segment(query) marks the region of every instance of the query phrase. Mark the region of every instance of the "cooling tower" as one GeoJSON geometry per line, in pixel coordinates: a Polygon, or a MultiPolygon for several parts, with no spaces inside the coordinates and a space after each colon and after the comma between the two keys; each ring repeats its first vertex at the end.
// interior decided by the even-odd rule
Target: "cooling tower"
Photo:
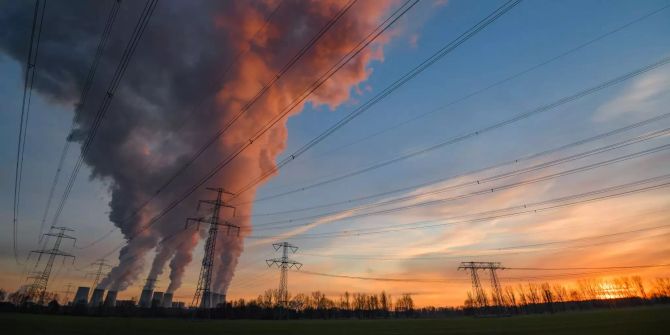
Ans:
{"type": "Polygon", "coordinates": [[[162,307],[169,308],[173,307],[172,306],[173,293],[165,293],[163,296],[162,307]]]}
{"type": "Polygon", "coordinates": [[[78,287],[74,300],[74,304],[87,304],[88,302],[88,296],[90,289],[89,287],[78,287]]]}
{"type": "Polygon", "coordinates": [[[140,307],[147,308],[151,306],[151,302],[153,290],[151,289],[143,289],[140,296],[139,305],[140,307]]]}
{"type": "Polygon", "coordinates": [[[212,304],[212,294],[209,292],[203,292],[202,295],[200,306],[201,309],[211,308],[212,304]]]}
{"type": "Polygon", "coordinates": [[[105,290],[97,288],[93,291],[89,304],[92,307],[96,307],[102,304],[105,290]]]}
{"type": "Polygon", "coordinates": [[[153,297],[151,303],[152,308],[154,306],[158,307],[162,306],[162,304],[164,293],[162,292],[157,292],[154,292],[153,297]]]}
{"type": "Polygon", "coordinates": [[[104,306],[107,307],[115,307],[117,295],[119,293],[116,291],[110,291],[112,290],[108,291],[108,292],[104,302],[104,306]]]}

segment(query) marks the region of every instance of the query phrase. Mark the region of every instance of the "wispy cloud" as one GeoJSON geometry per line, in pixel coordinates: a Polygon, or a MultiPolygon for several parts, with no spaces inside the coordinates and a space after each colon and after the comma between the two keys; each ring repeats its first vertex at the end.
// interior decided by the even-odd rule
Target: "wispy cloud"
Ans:
{"type": "Polygon", "coordinates": [[[594,116],[594,121],[601,122],[622,117],[632,113],[651,113],[670,102],[670,70],[663,70],[665,71],[653,72],[636,80],[625,89],[621,94],[598,108],[594,116]]]}

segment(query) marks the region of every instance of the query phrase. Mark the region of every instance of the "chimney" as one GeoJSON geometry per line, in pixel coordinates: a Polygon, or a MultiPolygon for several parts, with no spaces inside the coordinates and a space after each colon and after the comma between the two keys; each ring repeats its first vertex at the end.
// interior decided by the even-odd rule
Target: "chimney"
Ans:
{"type": "Polygon", "coordinates": [[[163,298],[162,307],[169,308],[173,307],[172,306],[173,293],[165,293],[163,296],[163,298]]]}
{"type": "Polygon", "coordinates": [[[104,302],[104,306],[107,307],[115,307],[117,295],[118,292],[116,291],[110,291],[112,290],[108,291],[108,292],[104,302]]]}
{"type": "Polygon", "coordinates": [[[97,307],[102,304],[103,300],[104,292],[105,290],[100,288],[96,288],[93,292],[90,301],[89,305],[92,307],[97,307]]]}
{"type": "Polygon", "coordinates": [[[88,297],[90,289],[89,287],[78,287],[74,300],[74,305],[81,304],[87,304],[88,302],[88,297]]]}

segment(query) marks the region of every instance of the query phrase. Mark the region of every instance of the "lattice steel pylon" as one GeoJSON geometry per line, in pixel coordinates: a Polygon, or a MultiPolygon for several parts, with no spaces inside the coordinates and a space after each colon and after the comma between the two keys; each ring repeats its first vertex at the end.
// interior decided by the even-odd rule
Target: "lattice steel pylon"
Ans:
{"type": "Polygon", "coordinates": [[[488,307],[488,300],[484,291],[481,285],[478,273],[478,270],[485,270],[489,271],[492,293],[493,306],[503,306],[504,302],[503,301],[500,283],[496,271],[504,269],[499,262],[462,262],[458,268],[458,270],[466,270],[470,272],[473,290],[475,294],[475,301],[476,307],[488,307]]]}
{"type": "Polygon", "coordinates": [[[488,300],[481,285],[477,271],[478,271],[478,268],[465,265],[462,264],[458,269],[461,270],[461,269],[468,270],[470,273],[472,285],[475,296],[475,305],[478,307],[484,307],[488,306],[488,300]]]}
{"type": "Polygon", "coordinates": [[[289,251],[294,254],[299,248],[287,242],[283,242],[281,243],[274,243],[273,247],[275,251],[282,249],[282,258],[276,258],[265,260],[269,268],[275,265],[280,269],[280,278],[278,296],[278,304],[280,308],[285,309],[288,304],[288,288],[287,290],[288,282],[288,270],[291,268],[301,269],[302,263],[293,260],[288,257],[289,251]]]}
{"type": "Polygon", "coordinates": [[[111,268],[112,266],[106,262],[106,259],[102,258],[91,264],[91,266],[97,266],[97,270],[94,272],[89,273],[95,278],[91,287],[91,291],[90,294],[92,295],[94,290],[96,289],[103,272],[104,267],[105,268],[111,268]]]}
{"type": "Polygon", "coordinates": [[[63,304],[67,304],[69,299],[70,294],[74,291],[72,291],[73,284],[71,283],[67,283],[66,288],[66,290],[62,291],[61,292],[65,294],[63,300],[63,304]]]}
{"type": "Polygon", "coordinates": [[[34,280],[28,290],[28,299],[32,299],[38,297],[38,303],[43,304],[46,291],[53,266],[56,257],[59,256],[66,258],[71,257],[74,263],[75,256],[64,252],[59,249],[63,238],[71,239],[77,241],[74,237],[67,235],[66,232],[70,232],[75,230],[65,227],[58,227],[52,226],[49,232],[43,235],[48,236],[56,237],[53,248],[49,249],[34,250],[30,252],[39,254],[39,255],[36,265],[40,262],[42,255],[48,254],[49,256],[48,260],[43,270],[35,276],[31,277],[34,280]],[[54,229],[59,233],[53,233],[54,229]]]}
{"type": "Polygon", "coordinates": [[[499,269],[505,269],[500,266],[500,263],[491,263],[488,268],[489,272],[490,280],[491,284],[493,301],[495,306],[502,307],[504,306],[504,300],[502,294],[501,286],[496,271],[499,269]]]}
{"type": "Polygon", "coordinates": [[[217,192],[217,198],[214,200],[200,200],[198,204],[198,210],[201,204],[212,205],[212,215],[208,217],[192,218],[187,218],[185,228],[188,228],[189,222],[195,222],[199,230],[200,223],[205,223],[209,224],[208,236],[205,245],[205,251],[202,262],[200,274],[196,291],[191,306],[205,309],[213,307],[212,304],[211,279],[214,262],[214,258],[216,247],[216,240],[219,226],[226,226],[228,235],[232,229],[237,231],[239,237],[239,226],[230,223],[226,221],[220,221],[220,211],[221,207],[231,208],[235,217],[235,207],[227,204],[223,200],[223,194],[234,195],[226,191],[222,188],[207,188],[207,190],[217,192]]]}

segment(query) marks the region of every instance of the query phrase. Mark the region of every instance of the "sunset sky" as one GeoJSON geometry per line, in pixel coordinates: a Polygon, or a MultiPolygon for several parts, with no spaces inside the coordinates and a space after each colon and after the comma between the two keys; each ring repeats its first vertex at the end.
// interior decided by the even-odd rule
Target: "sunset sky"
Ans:
{"type": "MultiPolygon", "coordinates": [[[[278,284],[278,269],[268,267],[264,260],[280,256],[271,245],[285,240],[300,248],[290,257],[304,264],[301,270],[289,272],[290,293],[321,291],[335,299],[343,292],[413,293],[417,305],[461,306],[471,285],[467,272],[456,270],[462,261],[497,261],[510,268],[560,268],[556,270],[503,270],[500,275],[504,286],[537,281],[573,282],[584,277],[608,278],[623,275],[639,275],[649,279],[670,275],[670,267],[606,270],[588,268],[670,264],[670,110],[670,4],[666,1],[523,1],[394,92],[284,166],[258,188],[248,217],[252,231],[244,234],[244,248],[228,291],[228,299],[253,298],[278,284]],[[371,279],[407,279],[406,283],[371,279]],[[621,78],[604,89],[599,85],[621,78]]],[[[12,208],[16,151],[26,57],[13,55],[7,35],[0,32],[0,269],[0,288],[16,290],[34,268],[35,256],[26,261],[30,250],[38,249],[40,225],[60,155],[73,119],[75,99],[56,96],[57,92],[78,96],[78,89],[49,90],[36,83],[29,120],[18,231],[19,265],[15,262],[12,249],[12,208]]],[[[352,67],[323,87],[286,121],[286,142],[261,142],[281,162],[495,10],[503,1],[420,1],[357,58],[361,67],[352,67]]],[[[105,238],[82,250],[66,240],[62,249],[77,256],[75,264],[58,260],[48,290],[63,291],[66,284],[89,286],[92,282],[87,265],[104,256],[112,264],[118,264],[117,247],[125,245],[122,233],[109,218],[115,179],[84,164],[58,223],[73,228],[79,248],[105,238]]],[[[341,31],[360,34],[341,44],[323,44],[304,69],[320,69],[351,46],[405,2],[359,1],[342,18],[352,24],[341,31]]],[[[218,91],[215,104],[228,113],[237,106],[225,99],[247,99],[267,76],[260,53],[256,64],[250,56],[236,65],[242,74],[229,83],[237,92],[218,91]]],[[[179,136],[179,129],[164,134],[145,124],[137,126],[137,142],[109,143],[110,147],[132,144],[143,148],[156,165],[177,161],[183,147],[157,144],[179,136]]],[[[123,85],[141,85],[142,76],[133,74],[121,82],[119,96],[157,114],[168,113],[149,101],[174,93],[158,86],[147,99],[123,85]]],[[[200,269],[204,239],[200,239],[174,299],[191,303],[200,269]]],[[[149,39],[185,5],[169,1],[159,4],[147,29],[149,39]]],[[[263,21],[244,20],[251,27],[235,26],[222,14],[193,24],[233,30],[251,38],[263,21]]],[[[181,46],[167,39],[140,45],[128,72],[143,70],[141,61],[161,56],[160,43],[181,46]]],[[[74,142],[62,170],[49,217],[50,219],[79,154],[80,142],[74,142]]],[[[278,55],[285,58],[266,64],[268,71],[282,64],[309,39],[294,31],[278,55]]],[[[235,186],[206,184],[236,190],[255,179],[259,171],[236,168],[235,176],[223,170],[221,180],[235,179],[235,186]]],[[[143,255],[145,265],[120,298],[138,297],[155,251],[143,255]]],[[[260,117],[219,140],[226,145],[246,140],[265,119],[260,117]]],[[[195,202],[210,193],[198,192],[179,210],[187,214],[168,218],[178,231],[187,215],[197,216],[195,202]]],[[[46,11],[44,49],[48,50],[61,31],[48,29],[60,18],[46,11]]],[[[136,19],[141,7],[123,2],[119,20],[129,27],[136,19]]],[[[197,166],[215,165],[224,155],[218,149],[205,152],[197,166]]],[[[100,131],[113,124],[121,105],[112,104],[100,131]]],[[[156,290],[165,290],[170,282],[167,269],[159,278],[156,290]]],[[[241,206],[252,202],[253,190],[230,203],[241,206]]],[[[187,40],[198,31],[186,25],[176,40],[187,40]]],[[[167,66],[156,70],[183,75],[182,81],[199,81],[167,66]]],[[[295,82],[312,80],[310,70],[295,74],[295,82]]],[[[289,5],[278,8],[279,21],[291,15],[289,5]]],[[[291,95],[288,83],[286,91],[272,91],[272,99],[291,95]]],[[[259,10],[261,18],[276,6],[270,1],[259,10]]],[[[218,126],[190,136],[208,138],[218,126]]],[[[240,41],[232,39],[215,50],[230,48],[240,41]]],[[[183,190],[176,186],[165,197],[177,197],[183,190]]],[[[111,70],[96,78],[105,86],[111,70]]],[[[89,104],[97,107],[101,97],[92,95],[89,104]]],[[[198,168],[189,178],[200,178],[204,170],[198,168]]],[[[103,22],[107,9],[94,14],[103,22]]],[[[119,30],[117,38],[124,42],[128,35],[119,30]]],[[[96,159],[103,161],[107,152],[100,150],[96,159]]],[[[187,57],[176,58],[185,63],[197,62],[187,57]]],[[[264,107],[276,106],[269,97],[264,107]]],[[[85,75],[89,62],[79,69],[85,75]]],[[[266,39],[278,38],[267,31],[266,39]]],[[[197,106],[199,99],[185,102],[197,106]]],[[[142,191],[151,195],[155,187],[142,191]]]]}

